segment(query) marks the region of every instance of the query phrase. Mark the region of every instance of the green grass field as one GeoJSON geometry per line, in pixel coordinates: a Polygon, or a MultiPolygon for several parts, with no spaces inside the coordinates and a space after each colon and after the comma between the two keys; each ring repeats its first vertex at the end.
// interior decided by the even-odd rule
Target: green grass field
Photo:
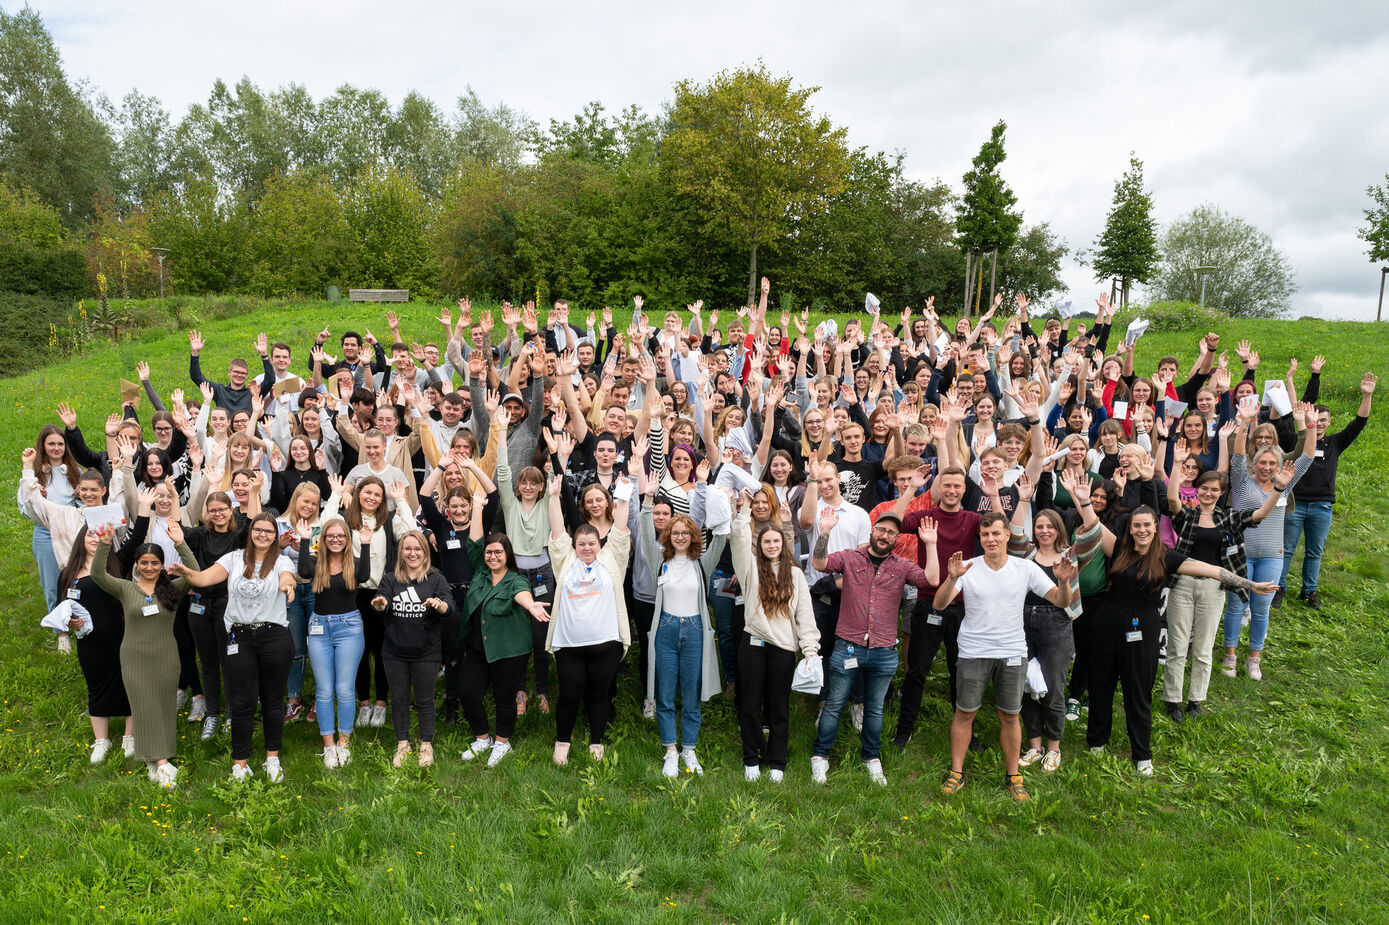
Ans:
{"type": "MultiPolygon", "coordinates": [[[[885,752],[886,790],[869,784],[846,722],[826,788],[808,782],[814,708],[804,697],[793,700],[791,766],[784,786],[744,784],[733,705],[718,697],[705,705],[702,779],[663,780],[654,724],[642,719],[629,676],[605,765],[590,764],[580,732],[569,769],[551,765],[552,720],[534,710],[520,721],[514,754],[496,771],[463,765],[460,732],[443,731],[434,770],[391,770],[389,727],[354,736],[354,764],[338,773],[323,770],[316,731],[301,722],[287,731],[285,784],[230,787],[228,739],[203,744],[185,722],[177,791],[159,791],[133,763],[89,767],[85,691],[76,658],[60,656],[38,622],[44,611],[30,552],[30,529],[9,503],[0,515],[0,594],[6,602],[0,639],[0,845],[0,920],[203,922],[533,921],[618,922],[1383,922],[1389,915],[1389,674],[1384,524],[1389,523],[1389,434],[1381,409],[1342,463],[1337,517],[1322,578],[1325,610],[1316,615],[1291,603],[1273,614],[1262,683],[1214,678],[1207,716],[1178,728],[1155,718],[1155,780],[1136,779],[1120,729],[1107,757],[1084,754],[1082,728],[1068,727],[1059,774],[1028,773],[1033,803],[1017,808],[1003,792],[998,747],[967,763],[964,793],[946,800],[936,786],[948,764],[944,666],[933,671],[921,728],[905,754],[885,752]]],[[[0,384],[0,486],[13,499],[21,454],[60,400],[70,399],[89,435],[118,403],[117,380],[145,358],[161,391],[188,384],[184,335],[153,333],[0,384]]],[[[1353,412],[1363,371],[1389,372],[1389,338],[1368,323],[1245,322],[1221,332],[1228,344],[1252,338],[1271,377],[1283,375],[1289,356],[1328,355],[1322,396],[1342,426],[1353,412]]],[[[324,323],[386,331],[378,309],[316,303],[200,322],[210,339],[203,368],[217,379],[262,329],[294,345],[297,360],[324,323]]],[[[1168,351],[1191,358],[1195,336],[1152,334],[1140,343],[1140,369],[1168,351]]],[[[439,334],[426,305],[403,309],[407,334],[422,340],[439,334]]],[[[980,719],[981,738],[996,741],[996,721],[980,719]]]]}

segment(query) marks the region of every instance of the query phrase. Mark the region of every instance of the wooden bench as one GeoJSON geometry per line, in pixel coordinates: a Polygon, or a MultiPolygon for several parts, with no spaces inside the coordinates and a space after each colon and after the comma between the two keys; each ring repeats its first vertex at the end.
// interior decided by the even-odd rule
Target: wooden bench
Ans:
{"type": "Polygon", "coordinates": [[[409,291],[401,289],[349,289],[349,302],[409,302],[409,291]]]}

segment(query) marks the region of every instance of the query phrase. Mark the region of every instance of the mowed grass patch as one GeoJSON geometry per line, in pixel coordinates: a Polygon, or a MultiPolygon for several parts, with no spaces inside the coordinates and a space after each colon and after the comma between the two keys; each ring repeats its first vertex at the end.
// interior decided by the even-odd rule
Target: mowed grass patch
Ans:
{"type": "MultiPolygon", "coordinates": [[[[1263,683],[1215,677],[1207,716],[1176,729],[1161,715],[1153,723],[1157,778],[1136,780],[1120,730],[1103,758],[1084,753],[1083,722],[1067,728],[1059,774],[1028,773],[1033,803],[1015,807],[1004,793],[997,747],[966,763],[967,789],[948,801],[937,790],[947,762],[945,668],[934,668],[918,733],[904,754],[884,752],[888,788],[870,786],[846,721],[823,789],[808,782],[814,704],[794,697],[790,768],[784,785],[743,782],[736,716],[722,697],[705,704],[700,750],[705,776],[662,779],[655,725],[641,718],[633,652],[629,654],[606,764],[590,764],[579,732],[569,768],[552,766],[553,719],[533,709],[520,721],[515,753],[491,771],[459,760],[467,731],[440,731],[436,768],[392,770],[390,728],[358,733],[351,767],[332,773],[322,767],[316,730],[300,722],[287,730],[284,785],[229,786],[229,740],[200,743],[194,725],[180,722],[180,787],[159,791],[132,762],[89,767],[85,690],[75,658],[59,656],[45,631],[27,524],[8,504],[0,518],[0,594],[6,602],[0,639],[0,887],[10,919],[169,921],[714,921],[1373,922],[1389,907],[1386,664],[1384,538],[1389,512],[1387,433],[1379,410],[1342,463],[1336,519],[1323,573],[1324,610],[1316,615],[1291,603],[1273,614],[1263,683]]],[[[0,385],[0,485],[13,498],[22,450],[61,400],[71,400],[94,441],[136,359],[150,362],[159,389],[189,388],[185,336],[152,332],[0,385]]],[[[1263,357],[1259,379],[1281,377],[1294,353],[1305,368],[1316,351],[1328,356],[1322,393],[1338,429],[1353,415],[1361,372],[1389,370],[1389,341],[1371,324],[1248,321],[1222,331],[1226,347],[1249,337],[1263,357]]],[[[298,365],[323,324],[386,335],[383,306],[267,305],[256,314],[198,321],[210,339],[203,366],[216,379],[262,330],[293,345],[298,365]]],[[[1189,362],[1199,332],[1148,335],[1139,343],[1140,370],[1171,351],[1189,362]]],[[[399,308],[409,338],[438,340],[437,305],[399,308]]],[[[980,737],[996,742],[997,721],[982,717],[980,737]]]]}

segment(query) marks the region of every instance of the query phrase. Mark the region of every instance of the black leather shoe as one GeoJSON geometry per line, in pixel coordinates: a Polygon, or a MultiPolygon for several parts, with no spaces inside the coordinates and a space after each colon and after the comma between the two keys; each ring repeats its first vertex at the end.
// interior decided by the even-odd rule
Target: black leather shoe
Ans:
{"type": "Polygon", "coordinates": [[[1174,702],[1167,702],[1166,707],[1167,713],[1170,719],[1175,723],[1179,725],[1185,721],[1186,716],[1180,703],[1174,702]]]}

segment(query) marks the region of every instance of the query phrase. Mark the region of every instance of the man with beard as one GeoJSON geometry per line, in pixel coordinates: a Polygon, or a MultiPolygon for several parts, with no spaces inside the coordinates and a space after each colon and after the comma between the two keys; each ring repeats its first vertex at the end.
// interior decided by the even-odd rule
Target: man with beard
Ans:
{"type": "Polygon", "coordinates": [[[903,523],[894,511],[881,515],[873,527],[867,545],[831,554],[828,550],[830,536],[840,516],[827,504],[819,518],[819,535],[812,553],[812,565],[817,572],[843,575],[842,606],[825,669],[827,685],[826,703],[819,720],[812,761],[812,781],[824,784],[842,712],[855,679],[861,677],[864,689],[864,718],[861,736],[861,756],[872,782],[886,786],[880,758],[884,697],[897,668],[898,610],[907,582],[924,591],[935,587],[940,578],[935,554],[936,531],[933,522],[919,519],[917,538],[929,554],[926,568],[892,554],[903,523]]]}

